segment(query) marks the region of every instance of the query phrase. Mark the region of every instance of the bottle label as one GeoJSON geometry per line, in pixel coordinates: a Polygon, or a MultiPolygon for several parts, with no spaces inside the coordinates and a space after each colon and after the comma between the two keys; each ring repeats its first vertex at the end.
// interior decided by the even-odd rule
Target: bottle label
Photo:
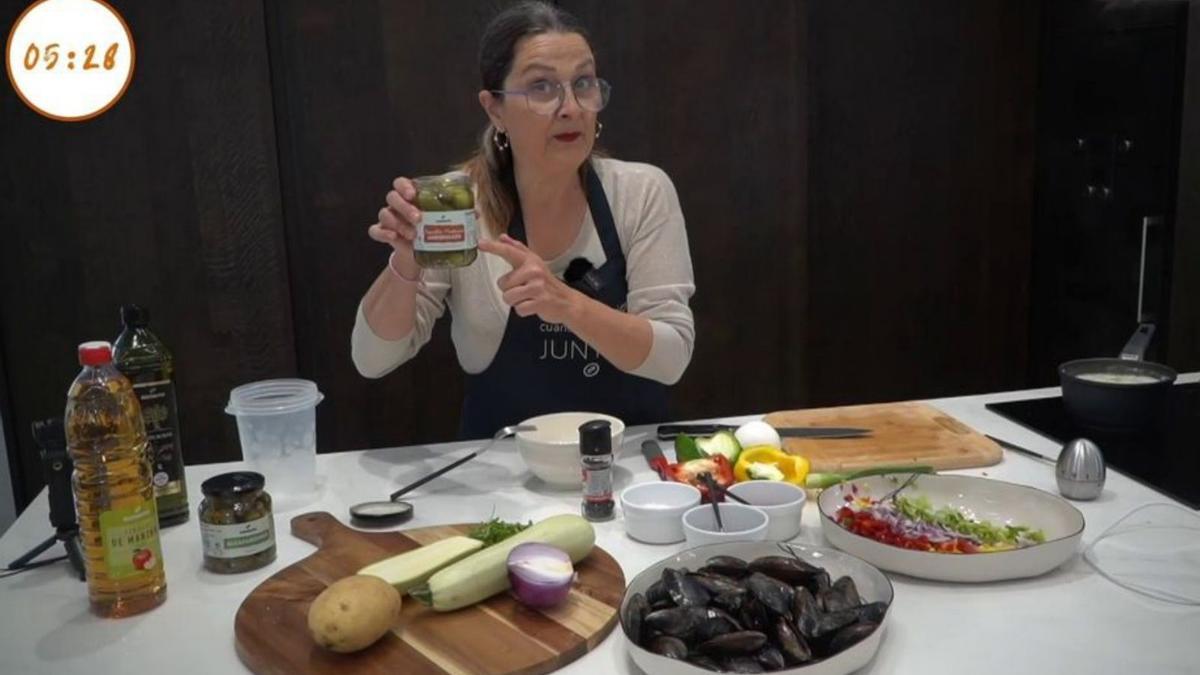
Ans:
{"type": "MultiPolygon", "coordinates": [[[[185,492],[183,469],[184,465],[180,451],[177,432],[177,410],[174,383],[165,379],[153,379],[149,381],[137,381],[135,374],[133,388],[139,400],[150,450],[155,494],[157,499],[185,492]]],[[[153,373],[158,377],[162,373],[153,373]]]]}
{"type": "Polygon", "coordinates": [[[275,545],[273,517],[265,516],[259,519],[232,525],[218,525],[201,522],[201,532],[204,555],[209,557],[225,559],[242,558],[264,551],[275,545]]]}
{"type": "Polygon", "coordinates": [[[102,512],[99,517],[102,544],[110,578],[116,581],[149,573],[163,564],[159,536],[157,512],[154,501],[146,501],[133,507],[102,512]]]}
{"type": "Polygon", "coordinates": [[[439,252],[469,250],[477,247],[477,225],[474,210],[440,211],[422,211],[421,221],[417,225],[417,235],[413,244],[414,251],[439,252]]]}

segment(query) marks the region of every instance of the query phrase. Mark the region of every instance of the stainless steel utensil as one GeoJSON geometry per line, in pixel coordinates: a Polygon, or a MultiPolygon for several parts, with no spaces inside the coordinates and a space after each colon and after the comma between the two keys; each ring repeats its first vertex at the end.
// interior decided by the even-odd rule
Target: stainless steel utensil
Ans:
{"type": "Polygon", "coordinates": [[[719,487],[712,475],[705,473],[702,477],[709,489],[710,500],[714,513],[717,526],[719,532],[725,532],[717,498],[719,491],[719,487]]]}
{"type": "Polygon", "coordinates": [[[412,504],[398,500],[401,496],[443,475],[453,469],[482,454],[491,448],[496,442],[514,435],[520,431],[535,431],[537,426],[527,425],[517,425],[501,428],[484,447],[461,458],[397,490],[390,495],[388,501],[373,501],[360,503],[350,507],[351,520],[363,524],[379,525],[400,522],[411,517],[413,510],[412,504]]]}
{"type": "Polygon", "coordinates": [[[1060,493],[1069,499],[1080,500],[1091,500],[1097,498],[1102,493],[1106,477],[1106,468],[1104,459],[1100,449],[1094,442],[1084,438],[1079,438],[1068,442],[1060,453],[1056,466],[1056,478],[1060,493]]]}

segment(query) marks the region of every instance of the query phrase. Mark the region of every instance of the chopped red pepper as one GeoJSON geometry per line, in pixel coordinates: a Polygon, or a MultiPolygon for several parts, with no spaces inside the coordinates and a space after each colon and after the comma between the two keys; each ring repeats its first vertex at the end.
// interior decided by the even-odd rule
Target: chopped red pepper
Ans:
{"type": "Polygon", "coordinates": [[[709,490],[702,477],[705,474],[710,474],[719,487],[728,487],[734,483],[734,474],[733,469],[727,458],[721,455],[715,455],[710,457],[672,464],[667,467],[668,474],[672,480],[693,485],[700,490],[703,502],[709,500],[709,490]]]}
{"type": "Polygon", "coordinates": [[[843,506],[835,513],[835,521],[847,530],[889,545],[912,550],[947,553],[978,553],[978,546],[968,539],[955,537],[943,542],[933,542],[924,536],[917,537],[895,532],[890,524],[867,511],[857,511],[847,506],[843,506]]]}

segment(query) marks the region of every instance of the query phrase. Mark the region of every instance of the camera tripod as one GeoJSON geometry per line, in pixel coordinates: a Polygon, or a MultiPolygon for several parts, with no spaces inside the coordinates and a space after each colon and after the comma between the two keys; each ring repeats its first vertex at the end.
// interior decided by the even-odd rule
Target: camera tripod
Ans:
{"type": "Polygon", "coordinates": [[[69,561],[81,581],[85,579],[84,559],[77,526],[62,528],[57,528],[56,533],[8,565],[8,570],[12,571],[37,567],[57,562],[65,558],[69,561]],[[61,541],[66,549],[66,556],[41,561],[33,562],[35,558],[54,545],[56,541],[61,541]]]}
{"type": "Polygon", "coordinates": [[[7,571],[11,573],[42,566],[67,559],[81,580],[85,580],[85,565],[70,480],[73,465],[67,450],[62,418],[53,418],[33,423],[33,434],[40,449],[40,455],[47,484],[51,523],[55,528],[56,533],[8,565],[7,571]],[[60,540],[67,551],[65,556],[34,562],[36,558],[60,540]]]}

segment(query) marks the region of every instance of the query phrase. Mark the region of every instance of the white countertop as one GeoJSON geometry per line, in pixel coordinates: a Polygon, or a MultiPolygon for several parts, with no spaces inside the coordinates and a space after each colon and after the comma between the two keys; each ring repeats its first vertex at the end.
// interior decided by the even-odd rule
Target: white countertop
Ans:
{"type": "MultiPolygon", "coordinates": [[[[148,613],[120,620],[95,619],[88,611],[85,585],[73,578],[65,562],[0,580],[0,674],[142,672],[204,675],[247,672],[234,653],[234,614],[245,596],[265,578],[312,553],[313,547],[287,534],[291,516],[323,509],[346,521],[350,504],[377,498],[462,454],[466,444],[443,444],[319,455],[317,469],[325,484],[320,500],[300,509],[277,511],[278,559],[267,568],[240,575],[220,576],[204,571],[196,510],[202,480],[243,466],[238,462],[187,467],[193,514],[188,523],[163,530],[162,541],[169,589],[167,603],[148,613]]],[[[1040,579],[956,586],[894,576],[896,596],[880,652],[863,673],[1089,673],[1194,673],[1200,671],[1200,610],[1148,599],[1112,584],[1079,557],[1040,579]]],[[[512,521],[579,510],[579,495],[549,492],[525,471],[512,440],[411,494],[416,516],[405,527],[476,521],[495,515],[512,521]]],[[[984,403],[1058,395],[1056,387],[1029,391],[934,400],[929,402],[978,430],[1053,457],[1059,448],[1052,442],[984,409],[984,403]]],[[[1084,546],[1136,506],[1172,500],[1112,470],[1102,496],[1094,502],[1076,502],[1086,518],[1084,546]]],[[[617,520],[597,525],[598,543],[619,561],[628,580],[655,561],[684,549],[684,545],[650,546],[626,538],[618,512],[617,520]]],[[[6,564],[52,534],[45,497],[40,495],[0,540],[0,561],[6,564]]],[[[1053,466],[1007,451],[1000,465],[958,472],[1026,484],[1057,494],[1053,466]]],[[[638,673],[618,628],[594,651],[558,672],[569,674],[638,673]]],[[[655,478],[637,449],[649,428],[634,428],[627,431],[624,454],[617,464],[615,488],[655,478]]],[[[800,542],[824,545],[814,503],[807,504],[800,542]]],[[[1200,381],[1200,374],[1189,374],[1179,381],[1200,381]]],[[[59,555],[61,545],[45,554],[59,555]]]]}

